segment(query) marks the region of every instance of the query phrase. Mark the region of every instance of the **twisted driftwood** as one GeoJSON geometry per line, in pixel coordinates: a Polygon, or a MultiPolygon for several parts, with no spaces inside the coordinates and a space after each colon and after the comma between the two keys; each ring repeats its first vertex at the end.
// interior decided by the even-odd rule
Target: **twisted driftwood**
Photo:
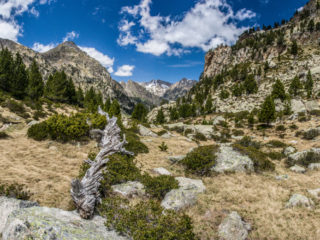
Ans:
{"type": "Polygon", "coordinates": [[[93,217],[96,204],[101,201],[99,190],[100,182],[103,177],[102,171],[105,169],[106,165],[109,160],[108,156],[109,156],[115,153],[121,153],[125,154],[134,155],[123,147],[127,143],[124,134],[123,141],[121,141],[120,136],[121,131],[117,124],[117,119],[118,118],[114,117],[110,119],[107,113],[106,113],[99,108],[98,113],[107,117],[107,124],[104,130],[95,129],[97,130],[91,130],[91,134],[100,135],[101,139],[99,145],[101,149],[93,162],[89,159],[84,162],[88,163],[91,167],[87,171],[85,175],[82,180],[76,179],[72,180],[71,185],[71,195],[74,202],[76,206],[77,210],[81,217],[85,219],[89,219],[93,217]]]}

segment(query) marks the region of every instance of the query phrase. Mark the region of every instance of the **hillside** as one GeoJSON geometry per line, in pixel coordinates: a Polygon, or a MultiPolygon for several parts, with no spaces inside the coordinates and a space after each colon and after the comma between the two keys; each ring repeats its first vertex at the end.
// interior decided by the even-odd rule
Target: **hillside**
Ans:
{"type": "Polygon", "coordinates": [[[133,109],[133,101],[128,97],[123,88],[119,83],[112,79],[106,68],[102,66],[99,62],[89,56],[72,42],[65,42],[45,53],[40,53],[33,51],[33,50],[22,45],[9,40],[0,39],[0,45],[5,48],[7,48],[13,53],[19,52],[21,55],[26,65],[29,66],[34,59],[38,62],[40,69],[45,81],[46,81],[51,73],[64,70],[67,75],[71,77],[76,87],[79,86],[85,91],[92,87],[96,90],[101,92],[105,98],[109,97],[118,99],[123,109],[129,111],[133,109]]]}
{"type": "Polygon", "coordinates": [[[274,82],[278,78],[284,85],[287,91],[294,76],[298,76],[303,84],[306,80],[309,69],[315,82],[313,91],[313,95],[316,96],[320,89],[319,83],[320,77],[320,47],[319,43],[320,33],[320,11],[317,7],[317,0],[312,0],[304,7],[302,11],[295,13],[294,17],[289,21],[284,21],[281,23],[276,23],[274,27],[269,26],[262,29],[251,29],[241,35],[235,46],[220,46],[208,52],[205,57],[205,65],[201,80],[190,92],[186,97],[190,100],[199,96],[209,96],[209,98],[201,97],[197,101],[204,106],[207,99],[212,99],[213,104],[218,112],[232,112],[249,111],[259,107],[266,97],[271,93],[274,82]],[[251,75],[253,76],[258,85],[258,91],[253,93],[247,94],[243,89],[246,78],[251,75]],[[297,52],[293,54],[292,47],[296,42],[297,52]]]}

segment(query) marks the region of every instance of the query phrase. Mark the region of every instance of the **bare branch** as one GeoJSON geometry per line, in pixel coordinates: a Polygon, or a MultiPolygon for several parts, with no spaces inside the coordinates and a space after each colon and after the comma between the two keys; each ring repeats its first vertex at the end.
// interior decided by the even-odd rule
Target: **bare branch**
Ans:
{"type": "Polygon", "coordinates": [[[71,195],[79,213],[82,218],[89,219],[93,217],[96,204],[101,201],[99,192],[100,182],[103,177],[102,173],[106,166],[109,160],[108,156],[109,156],[115,153],[119,153],[131,155],[135,155],[133,153],[126,150],[124,146],[127,142],[124,134],[122,142],[120,136],[121,131],[117,123],[117,118],[115,117],[109,118],[109,115],[106,113],[99,107],[98,111],[100,115],[106,116],[107,120],[107,124],[104,130],[92,130],[90,133],[101,136],[99,139],[101,139],[99,145],[101,149],[97,156],[96,155],[95,161],[88,160],[84,161],[90,165],[90,166],[85,175],[81,180],[77,179],[71,181],[71,195]]]}

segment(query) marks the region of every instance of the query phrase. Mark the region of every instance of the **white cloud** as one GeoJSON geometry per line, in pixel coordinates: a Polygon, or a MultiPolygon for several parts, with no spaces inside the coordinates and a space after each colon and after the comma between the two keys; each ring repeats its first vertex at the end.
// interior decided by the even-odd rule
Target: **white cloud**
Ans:
{"type": "Polygon", "coordinates": [[[51,43],[47,45],[45,45],[37,42],[33,44],[32,49],[36,51],[41,53],[46,52],[56,47],[57,45],[58,44],[51,43]]]}
{"type": "Polygon", "coordinates": [[[299,8],[298,7],[297,11],[300,12],[304,9],[304,6],[303,6],[299,8]]]}
{"type": "Polygon", "coordinates": [[[247,28],[243,27],[237,27],[237,22],[256,17],[255,13],[246,9],[242,9],[234,13],[230,5],[224,0],[199,0],[180,20],[176,20],[170,17],[166,17],[158,15],[152,16],[150,12],[150,5],[153,0],[141,0],[140,4],[132,7],[127,6],[122,8],[121,12],[123,19],[119,26],[120,34],[117,43],[122,46],[135,45],[138,52],[149,53],[158,56],[166,53],[168,55],[179,55],[186,52],[188,48],[200,48],[206,51],[220,44],[231,44],[235,42],[240,34],[247,28]],[[138,29],[133,30],[133,26],[138,29]]]}
{"type": "Polygon", "coordinates": [[[14,22],[7,22],[0,19],[0,37],[3,38],[13,40],[13,41],[17,41],[17,37],[19,36],[20,28],[21,27],[14,22]]]}
{"type": "Polygon", "coordinates": [[[113,73],[113,70],[114,58],[110,58],[110,57],[100,52],[94,48],[88,47],[79,47],[82,51],[86,52],[89,56],[95,59],[99,62],[105,67],[106,67],[109,72],[109,73],[113,73]]]}
{"type": "MultiPolygon", "coordinates": [[[[17,24],[16,17],[21,15],[26,12],[30,13],[37,17],[39,16],[39,13],[34,6],[31,6],[39,1],[37,0],[0,0],[0,37],[9,39],[17,42],[18,37],[22,35],[23,27],[22,29],[22,24],[17,24]]],[[[45,4],[50,2],[54,0],[40,0],[39,4],[45,4]]]]}
{"type": "Polygon", "coordinates": [[[39,17],[39,11],[36,10],[35,7],[32,7],[30,11],[30,13],[36,17],[39,17]]]}
{"type": "Polygon", "coordinates": [[[74,31],[67,33],[65,37],[63,38],[63,42],[70,41],[75,40],[73,39],[79,38],[79,34],[74,31]]]}
{"type": "Polygon", "coordinates": [[[119,67],[118,66],[117,72],[114,74],[117,76],[124,77],[128,77],[133,75],[133,73],[132,73],[135,67],[136,66],[130,65],[124,65],[119,67]]]}

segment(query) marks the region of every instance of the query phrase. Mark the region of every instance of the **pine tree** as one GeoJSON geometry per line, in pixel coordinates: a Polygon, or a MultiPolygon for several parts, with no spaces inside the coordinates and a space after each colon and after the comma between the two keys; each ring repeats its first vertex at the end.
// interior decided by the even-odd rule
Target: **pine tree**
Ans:
{"type": "Polygon", "coordinates": [[[101,94],[96,94],[92,86],[86,93],[84,99],[84,106],[88,111],[93,113],[97,112],[98,108],[98,106],[102,106],[103,103],[101,94]]]}
{"type": "Polygon", "coordinates": [[[293,55],[297,55],[298,53],[298,46],[297,41],[294,40],[292,43],[291,50],[291,54],[293,55]]]}
{"type": "Polygon", "coordinates": [[[104,104],[103,108],[105,112],[109,112],[111,104],[111,102],[110,98],[107,98],[104,104]]]}
{"type": "Polygon", "coordinates": [[[315,23],[313,19],[311,19],[308,25],[308,31],[313,32],[315,27],[315,23]]]}
{"type": "Polygon", "coordinates": [[[132,119],[138,120],[138,121],[142,122],[146,122],[146,117],[148,113],[148,111],[146,107],[142,103],[138,103],[137,106],[136,104],[132,113],[132,119]]]}
{"type": "Polygon", "coordinates": [[[165,118],[162,108],[159,110],[158,111],[156,118],[156,123],[160,124],[164,124],[165,122],[165,118]]]}
{"type": "Polygon", "coordinates": [[[11,52],[6,48],[0,52],[0,89],[8,92],[10,90],[10,86],[12,82],[12,79],[14,75],[14,61],[11,52]]]}
{"type": "Polygon", "coordinates": [[[244,83],[244,87],[247,93],[248,94],[252,94],[257,93],[258,89],[258,86],[256,80],[255,80],[253,75],[248,75],[244,83]]]}
{"type": "Polygon", "coordinates": [[[211,114],[213,110],[213,107],[212,98],[209,96],[207,99],[205,106],[205,111],[207,114],[211,114]]]}
{"type": "Polygon", "coordinates": [[[72,80],[68,79],[67,76],[64,71],[60,72],[55,72],[53,75],[49,76],[48,80],[45,87],[45,96],[49,99],[53,101],[67,103],[71,103],[74,101],[75,97],[75,91],[74,86],[72,80]]]}
{"type": "Polygon", "coordinates": [[[109,113],[111,117],[114,116],[120,116],[121,111],[119,102],[115,99],[116,100],[113,100],[109,110],[109,113]]]}
{"type": "Polygon", "coordinates": [[[273,86],[272,94],[271,94],[273,98],[277,99],[278,98],[282,100],[280,101],[284,101],[285,100],[287,96],[286,95],[285,89],[283,84],[278,78],[273,86]]]}
{"type": "Polygon", "coordinates": [[[76,92],[76,94],[77,104],[81,107],[85,106],[84,105],[84,98],[83,89],[82,91],[81,87],[79,87],[76,92]]]}
{"type": "Polygon", "coordinates": [[[21,99],[25,96],[27,87],[28,87],[28,75],[26,69],[26,68],[21,57],[19,53],[17,53],[16,56],[16,58],[14,62],[14,67],[13,71],[14,71],[13,77],[11,81],[10,87],[10,91],[13,95],[14,96],[20,99],[21,99]]]}
{"type": "Polygon", "coordinates": [[[289,89],[289,93],[293,96],[295,96],[299,95],[299,89],[300,91],[303,87],[298,76],[296,76],[291,82],[289,89]]]}
{"type": "Polygon", "coordinates": [[[170,107],[170,120],[173,121],[179,119],[179,114],[176,107],[172,107],[171,109],[170,107]]]}
{"type": "Polygon", "coordinates": [[[261,109],[259,113],[259,120],[260,122],[268,124],[276,119],[275,110],[275,105],[272,96],[268,96],[265,100],[261,107],[261,109]]]}
{"type": "Polygon", "coordinates": [[[44,91],[44,84],[41,73],[40,73],[38,65],[36,62],[37,61],[33,61],[29,69],[29,81],[27,91],[29,97],[34,100],[38,100],[43,95],[44,91]]]}
{"type": "Polygon", "coordinates": [[[308,98],[312,97],[313,85],[314,84],[310,70],[308,72],[307,79],[305,83],[305,90],[306,88],[308,98]]]}

